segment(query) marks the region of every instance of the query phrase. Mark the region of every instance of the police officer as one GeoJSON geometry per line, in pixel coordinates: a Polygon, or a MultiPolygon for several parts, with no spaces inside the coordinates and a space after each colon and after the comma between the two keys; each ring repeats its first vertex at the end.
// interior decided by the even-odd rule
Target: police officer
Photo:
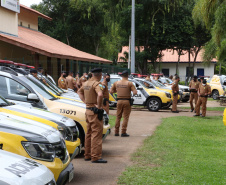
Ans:
{"type": "Polygon", "coordinates": [[[127,131],[127,127],[129,118],[131,111],[131,90],[135,96],[137,93],[137,91],[133,83],[128,81],[128,71],[123,71],[121,74],[122,78],[123,79],[119,81],[114,83],[110,91],[111,94],[117,92],[117,116],[115,126],[115,136],[119,136],[119,133],[120,121],[123,116],[123,122],[121,132],[121,137],[127,137],[129,136],[126,131],[127,131]]]}
{"type": "Polygon", "coordinates": [[[81,99],[86,105],[86,113],[87,131],[85,139],[85,161],[92,161],[92,163],[107,163],[107,161],[102,159],[102,145],[103,123],[103,111],[102,107],[103,99],[103,89],[102,85],[100,81],[102,77],[102,69],[97,68],[92,70],[93,76],[92,80],[87,80],[89,81],[84,82],[83,86],[79,89],[78,94],[81,99]]]}
{"type": "Polygon", "coordinates": [[[66,78],[66,74],[67,73],[63,72],[62,71],[61,76],[58,80],[58,87],[66,90],[68,89],[66,78]]]}
{"type": "Polygon", "coordinates": [[[103,88],[103,99],[104,97],[103,104],[103,109],[107,112],[105,113],[109,114],[109,95],[108,86],[108,82],[110,82],[110,75],[107,73],[103,75],[103,80],[102,84],[103,88]]]}
{"type": "Polygon", "coordinates": [[[38,76],[38,71],[35,69],[31,69],[30,72],[35,78],[43,83],[47,86],[49,86],[45,79],[41,77],[40,79],[38,76]]]}
{"type": "Polygon", "coordinates": [[[83,76],[79,79],[79,83],[80,89],[82,87],[83,83],[87,81],[88,76],[87,73],[83,73],[83,76]]]}
{"type": "Polygon", "coordinates": [[[71,70],[66,78],[67,83],[68,87],[69,88],[73,90],[77,89],[76,88],[76,83],[73,76],[73,72],[71,70]]]}
{"type": "Polygon", "coordinates": [[[195,111],[194,110],[193,102],[195,99],[195,106],[197,103],[198,99],[198,95],[197,91],[198,93],[199,83],[197,79],[197,76],[194,76],[192,81],[191,81],[189,85],[190,91],[190,100],[189,100],[191,108],[191,112],[195,111]]]}
{"type": "Polygon", "coordinates": [[[172,89],[173,97],[172,112],[175,113],[179,113],[179,111],[177,109],[177,104],[179,91],[179,87],[178,84],[180,80],[179,76],[175,76],[174,78],[175,78],[174,82],[173,82],[171,87],[172,89]]]}
{"type": "MultiPolygon", "coordinates": [[[[151,74],[147,74],[147,78],[146,76],[145,80],[151,82],[150,75],[151,74]]],[[[145,82],[144,81],[144,85],[147,87],[149,87],[149,84],[145,82]]]]}
{"type": "Polygon", "coordinates": [[[200,107],[202,104],[202,117],[205,117],[206,115],[206,106],[208,97],[211,93],[211,88],[210,86],[206,84],[206,80],[204,79],[202,83],[202,84],[199,85],[198,94],[199,98],[195,108],[196,110],[196,115],[193,116],[200,116],[200,107]]]}

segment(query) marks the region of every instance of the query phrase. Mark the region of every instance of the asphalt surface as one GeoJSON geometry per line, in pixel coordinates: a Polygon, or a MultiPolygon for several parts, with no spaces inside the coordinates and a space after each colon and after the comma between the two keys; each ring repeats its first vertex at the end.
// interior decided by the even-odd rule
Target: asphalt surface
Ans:
{"type": "MultiPolygon", "coordinates": [[[[75,185],[79,184],[86,185],[113,185],[117,184],[117,179],[127,166],[131,165],[130,157],[133,152],[142,145],[145,138],[152,135],[158,125],[160,125],[162,118],[170,117],[175,116],[192,116],[195,114],[188,111],[190,110],[183,110],[178,114],[173,113],[169,110],[162,110],[158,112],[150,112],[143,108],[134,108],[133,107],[128,126],[128,130],[127,132],[131,136],[127,138],[117,137],[114,136],[114,129],[113,127],[112,132],[106,139],[103,143],[103,159],[108,160],[108,164],[94,164],[90,162],[84,161],[83,156],[78,157],[73,160],[73,164],[75,169],[74,178],[70,184],[71,185],[75,185]]],[[[222,112],[210,111],[209,113],[207,110],[207,116],[222,115],[222,112]]],[[[209,101],[208,104],[212,107],[219,107],[219,103],[209,101]]],[[[190,103],[182,103],[178,106],[188,107],[190,103]]],[[[110,114],[115,115],[116,111],[111,109],[110,114]]]]}

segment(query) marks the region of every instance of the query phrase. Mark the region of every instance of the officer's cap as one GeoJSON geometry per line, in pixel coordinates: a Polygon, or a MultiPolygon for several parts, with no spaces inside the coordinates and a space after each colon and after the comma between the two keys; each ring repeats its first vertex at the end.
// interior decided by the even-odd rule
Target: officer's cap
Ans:
{"type": "Polygon", "coordinates": [[[121,73],[121,75],[125,75],[129,73],[127,72],[129,71],[125,70],[121,73]]]}
{"type": "Polygon", "coordinates": [[[36,69],[32,69],[31,68],[30,73],[37,73],[37,70],[36,69]]]}
{"type": "Polygon", "coordinates": [[[93,73],[101,73],[102,71],[102,69],[100,68],[95,68],[90,71],[93,73]]]}
{"type": "Polygon", "coordinates": [[[203,84],[206,84],[207,82],[205,78],[203,81],[203,84]]]}

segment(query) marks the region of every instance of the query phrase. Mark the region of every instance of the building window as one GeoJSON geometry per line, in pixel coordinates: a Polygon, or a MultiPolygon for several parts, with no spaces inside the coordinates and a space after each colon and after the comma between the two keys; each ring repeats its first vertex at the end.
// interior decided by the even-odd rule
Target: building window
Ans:
{"type": "Polygon", "coordinates": [[[30,24],[28,24],[28,28],[30,28],[30,24]]]}
{"type": "Polygon", "coordinates": [[[197,76],[199,77],[203,77],[204,75],[204,68],[197,68],[197,76]]]}
{"type": "Polygon", "coordinates": [[[23,26],[22,22],[20,22],[20,26],[23,26]]]}
{"type": "Polygon", "coordinates": [[[164,76],[169,77],[169,69],[162,69],[162,74],[163,72],[164,76]]]}

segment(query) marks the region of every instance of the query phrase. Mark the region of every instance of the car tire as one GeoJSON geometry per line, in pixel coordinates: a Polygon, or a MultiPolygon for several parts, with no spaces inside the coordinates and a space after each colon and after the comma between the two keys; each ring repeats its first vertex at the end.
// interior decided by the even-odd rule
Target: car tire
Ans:
{"type": "Polygon", "coordinates": [[[147,107],[149,111],[154,111],[154,112],[158,111],[161,107],[161,101],[157,98],[150,98],[147,102],[147,107]]]}
{"type": "Polygon", "coordinates": [[[212,94],[212,98],[215,100],[217,100],[217,98],[219,95],[219,91],[218,90],[214,90],[212,94]]]}

